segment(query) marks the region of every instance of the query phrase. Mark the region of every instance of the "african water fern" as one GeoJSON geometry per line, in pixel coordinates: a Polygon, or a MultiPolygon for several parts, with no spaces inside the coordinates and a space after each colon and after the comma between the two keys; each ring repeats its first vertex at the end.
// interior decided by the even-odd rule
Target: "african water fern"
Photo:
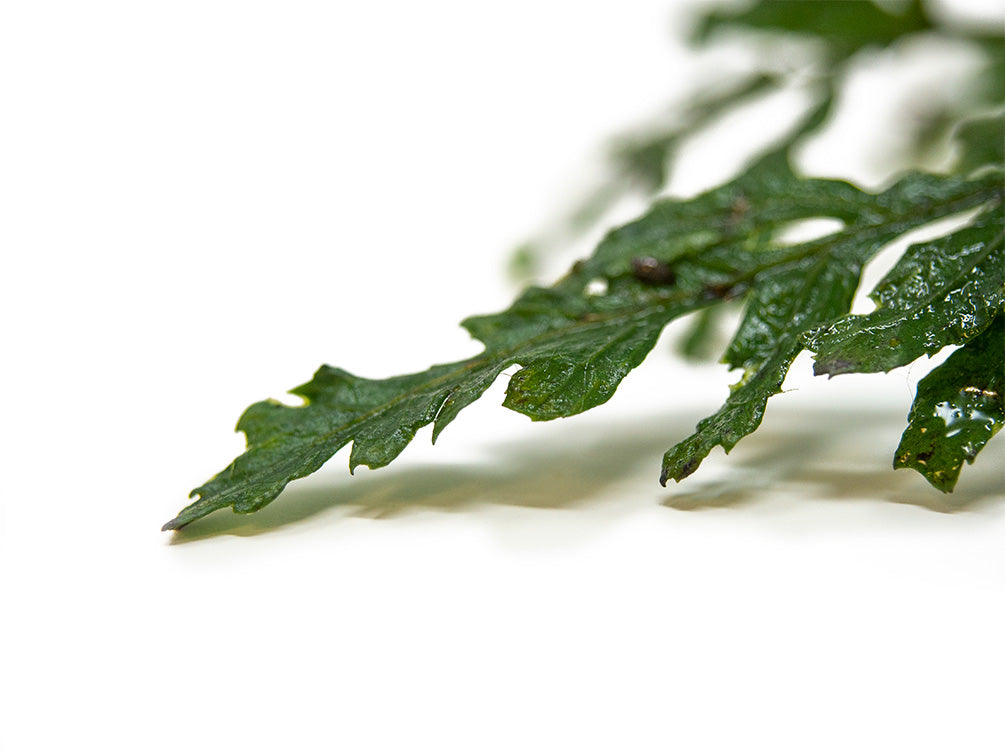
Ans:
{"type": "MultiPolygon", "coordinates": [[[[817,374],[888,371],[949,346],[961,346],[921,382],[894,464],[919,470],[937,489],[952,491],[964,461],[972,461],[1005,419],[1001,387],[1005,380],[1003,118],[995,109],[1003,100],[1003,37],[939,26],[917,2],[894,14],[868,2],[760,2],[739,13],[708,13],[696,27],[700,43],[725,26],[813,38],[819,47],[811,79],[816,99],[796,130],[726,184],[690,199],[659,198],[641,218],[610,231],[589,258],[576,262],[565,276],[549,287],[530,286],[503,313],[468,318],[462,325],[486,347],[478,356],[399,377],[369,379],[323,365],[309,382],[291,391],[306,402],[297,408],[266,400],[248,407],[237,427],[247,435],[248,451],[193,493],[199,497],[164,526],[175,530],[219,508],[252,513],[274,500],[289,482],[314,472],[351,441],[350,468],[390,464],[424,425],[433,424],[433,440],[509,366],[521,365],[509,380],[504,406],[540,421],[571,416],[608,401],[625,375],[643,361],[668,323],[691,312],[715,312],[727,301],[744,301],[744,314],[722,360],[743,373],[723,406],[664,455],[661,481],[684,479],[718,445],[728,450],[760,425],[769,397],[779,392],[792,361],[804,349],[814,353],[817,374]],[[800,176],[792,166],[792,147],[827,121],[848,64],[862,48],[891,45],[914,33],[963,37],[984,52],[988,65],[970,91],[939,123],[961,121],[954,134],[961,151],[950,173],[908,172],[879,193],[867,192],[847,182],[800,176]],[[911,246],[871,293],[876,309],[868,314],[848,314],[865,265],[899,236],[929,222],[970,211],[967,225],[939,238],[911,246]],[[795,245],[779,242],[779,231],[796,221],[825,217],[841,221],[839,231],[795,245]]],[[[576,216],[581,221],[623,190],[658,191],[682,139],[718,114],[800,72],[754,71],[715,94],[697,96],[673,125],[618,141],[611,179],[576,216]]]]}

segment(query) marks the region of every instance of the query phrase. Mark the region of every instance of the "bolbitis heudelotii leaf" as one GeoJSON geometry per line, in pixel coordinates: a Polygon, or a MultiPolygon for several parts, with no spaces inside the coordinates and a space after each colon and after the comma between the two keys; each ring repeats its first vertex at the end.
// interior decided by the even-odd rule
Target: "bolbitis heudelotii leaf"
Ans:
{"type": "Polygon", "coordinates": [[[997,318],[985,331],[961,348],[953,352],[945,362],[931,371],[918,385],[916,397],[909,416],[909,423],[894,456],[894,468],[913,468],[923,474],[933,486],[946,492],[953,491],[964,461],[971,463],[992,436],[1000,430],[1005,420],[1005,317],[1000,311],[997,318]]]}
{"type": "MultiPolygon", "coordinates": [[[[642,217],[610,232],[592,253],[552,286],[527,288],[505,312],[470,318],[461,324],[486,347],[480,355],[413,374],[381,379],[363,378],[336,367],[322,366],[310,381],[290,391],[304,400],[302,407],[266,401],[249,406],[236,427],[247,436],[247,451],[192,494],[199,497],[163,527],[175,530],[220,508],[252,513],[273,501],[289,482],[317,471],[337,450],[352,442],[349,467],[381,468],[398,456],[422,426],[433,424],[433,440],[508,367],[521,365],[508,381],[504,406],[540,421],[572,416],[608,401],[624,377],[648,355],[664,327],[678,317],[744,297],[746,312],[723,360],[744,372],[722,409],[700,423],[695,434],[668,450],[661,481],[689,476],[716,444],[728,450],[759,426],[769,397],[777,393],[794,358],[809,346],[829,374],[890,368],[946,344],[970,343],[960,353],[998,348],[1001,338],[980,340],[1001,305],[1002,176],[996,169],[967,176],[908,173],[881,193],[869,193],[843,181],[796,176],[782,151],[762,158],[729,183],[689,200],[659,199],[642,217]],[[877,312],[857,318],[847,316],[864,264],[897,237],[928,222],[969,210],[981,212],[969,226],[934,242],[913,246],[876,290],[877,312]],[[825,217],[841,221],[841,230],[795,246],[776,240],[783,229],[796,221],[825,217]]],[[[930,469],[938,462],[942,475],[928,478],[943,489],[958,472],[957,455],[971,460],[986,439],[982,434],[962,449],[948,431],[938,435],[956,450],[938,446],[920,451],[909,429],[897,464],[918,466],[919,453],[929,453],[930,469]]],[[[942,365],[937,388],[920,385],[917,412],[955,400],[948,392],[968,389],[974,360],[955,356],[942,365]]],[[[912,414],[912,428],[924,424],[912,414]]]]}

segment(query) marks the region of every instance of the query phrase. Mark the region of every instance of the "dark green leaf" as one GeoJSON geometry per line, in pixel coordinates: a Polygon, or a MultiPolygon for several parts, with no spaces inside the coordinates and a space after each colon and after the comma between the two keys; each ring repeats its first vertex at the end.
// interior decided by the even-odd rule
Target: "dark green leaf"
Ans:
{"type": "Polygon", "coordinates": [[[976,219],[970,226],[944,237],[911,247],[869,296],[878,304],[876,310],[866,315],[849,315],[807,336],[807,347],[816,353],[815,373],[833,375],[846,373],[887,371],[911,362],[925,353],[931,355],[947,345],[963,343],[974,337],[987,326],[1005,301],[1005,254],[1003,248],[1004,217],[1000,203],[976,219]]]}
{"type": "Polygon", "coordinates": [[[617,174],[624,180],[636,183],[648,192],[656,191],[666,183],[673,158],[682,141],[704,127],[725,112],[753,98],[779,83],[777,77],[765,74],[758,74],[725,89],[717,91],[701,91],[694,99],[693,103],[682,112],[675,114],[678,122],[671,126],[649,130],[638,134],[625,135],[615,140],[610,150],[617,174]]]}
{"type": "MultiPolygon", "coordinates": [[[[803,348],[804,333],[848,312],[863,264],[886,244],[916,223],[921,209],[929,218],[946,214],[954,193],[952,180],[911,174],[880,195],[870,198],[868,209],[840,233],[794,248],[789,254],[798,261],[767,270],[757,279],[744,319],[725,356],[726,364],[746,370],[743,380],[732,387],[728,400],[718,412],[699,423],[696,433],[670,449],[664,457],[661,483],[670,479],[679,481],[695,471],[714,446],[720,445],[728,452],[744,436],[754,431],[762,420],[768,398],[779,392],[790,364],[803,348]]],[[[984,183],[988,198],[1001,195],[995,178],[984,183]]]]}
{"type": "Polygon", "coordinates": [[[962,150],[958,165],[960,171],[969,172],[988,166],[1005,167],[1005,116],[998,116],[966,121],[958,126],[954,135],[962,150]]]}
{"type": "Polygon", "coordinates": [[[385,466],[403,450],[420,427],[434,422],[434,438],[509,365],[522,365],[510,381],[504,405],[539,420],[573,415],[609,400],[624,376],[644,359],[667,321],[753,289],[753,299],[729,353],[732,363],[743,364],[750,376],[735,389],[725,410],[707,422],[691,454],[679,454],[674,477],[685,476],[715,442],[729,447],[758,424],[768,396],[777,391],[792,358],[800,348],[802,331],[846,312],[862,263],[891,239],[922,221],[979,205],[1000,194],[998,180],[967,181],[914,174],[880,195],[871,195],[841,181],[801,180],[778,155],[765,159],[731,183],[688,201],[661,200],[642,218],[610,233],[593,254],[551,288],[531,287],[504,313],[467,319],[463,325],[486,346],[483,354],[464,361],[435,366],[424,372],[380,380],[362,378],[333,367],[323,366],[310,382],[292,391],[306,402],[298,408],[267,401],[249,407],[237,427],[247,435],[248,451],[194,493],[200,497],[164,527],[174,530],[214,510],[230,507],[239,512],[256,511],[276,497],[289,481],[314,472],[339,449],[351,441],[350,468],[385,466]],[[776,231],[793,221],[823,215],[837,217],[847,224],[842,232],[806,244],[787,246],[771,241],[776,231]],[[641,258],[671,273],[659,277],[639,276],[641,258]]]}
{"type": "MultiPolygon", "coordinates": [[[[779,83],[777,75],[757,73],[728,83],[724,86],[702,87],[685,103],[672,108],[655,123],[625,133],[612,140],[608,149],[609,171],[603,182],[578,203],[566,219],[552,233],[563,240],[589,228],[617,201],[630,193],[639,191],[646,196],[652,195],[666,184],[677,152],[682,143],[722,114],[754,98],[779,83]]],[[[519,283],[534,279],[541,257],[549,251],[556,239],[541,239],[523,244],[514,251],[510,261],[510,276],[519,283]]]]}
{"type": "Polygon", "coordinates": [[[755,430],[762,420],[768,398],[779,392],[790,364],[802,348],[798,338],[805,328],[847,310],[857,282],[860,264],[856,263],[854,247],[845,247],[849,258],[840,264],[829,264],[826,257],[804,259],[765,275],[756,287],[740,330],[727,352],[727,358],[736,366],[736,360],[741,359],[746,371],[744,378],[732,388],[727,402],[716,414],[701,421],[695,434],[669,450],[663,459],[662,484],[671,478],[678,481],[694,472],[715,445],[721,445],[728,453],[740,439],[755,430]]]}
{"type": "Polygon", "coordinates": [[[844,59],[867,45],[885,46],[909,33],[926,30],[931,26],[919,2],[912,2],[899,14],[888,12],[869,0],[816,0],[810,3],[803,0],[761,0],[738,12],[730,10],[715,11],[702,18],[694,33],[697,40],[704,41],[714,32],[722,28],[754,29],[779,33],[804,35],[825,43],[835,59],[844,59]]]}
{"type": "Polygon", "coordinates": [[[910,411],[909,422],[895,455],[894,468],[912,468],[922,473],[933,486],[948,493],[954,489],[964,461],[972,463],[979,452],[1005,422],[1005,316],[999,314],[994,322],[979,336],[953,353],[943,364],[936,368],[919,383],[916,398],[910,411]]]}

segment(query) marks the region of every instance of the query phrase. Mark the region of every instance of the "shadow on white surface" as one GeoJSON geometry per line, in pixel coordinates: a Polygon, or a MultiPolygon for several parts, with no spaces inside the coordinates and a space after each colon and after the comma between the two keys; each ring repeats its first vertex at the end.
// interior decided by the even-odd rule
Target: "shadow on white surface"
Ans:
{"type": "Polygon", "coordinates": [[[659,504],[680,511],[729,508],[759,504],[794,506],[816,501],[911,505],[942,513],[976,510],[1003,502],[1005,485],[992,456],[1000,451],[994,442],[973,467],[964,468],[957,491],[949,496],[930,488],[918,474],[906,470],[894,471],[889,463],[904,421],[900,411],[771,411],[758,432],[742,442],[727,459],[716,449],[696,475],[664,492],[656,483],[662,452],[674,441],[692,432],[691,418],[676,413],[611,421],[567,421],[544,432],[528,429],[526,439],[486,446],[484,453],[492,460],[462,464],[401,465],[335,481],[325,474],[290,486],[275,502],[255,514],[243,515],[221,510],[173,534],[172,545],[220,535],[251,536],[268,533],[322,515],[337,507],[344,516],[384,519],[422,511],[475,512],[499,505],[562,511],[604,507],[605,514],[624,516],[644,505],[659,504]]]}
{"type": "Polygon", "coordinates": [[[634,424],[627,421],[587,426],[570,421],[543,434],[529,427],[526,440],[485,447],[485,455],[492,460],[464,464],[402,465],[342,478],[333,484],[319,484],[319,478],[302,485],[292,484],[274,503],[257,513],[245,516],[221,510],[174,533],[172,544],[220,534],[247,536],[260,534],[316,516],[335,506],[345,509],[347,515],[384,519],[420,511],[470,511],[489,505],[555,509],[577,509],[599,504],[612,489],[628,480],[649,482],[648,488],[658,490],[659,461],[668,437],[683,436],[691,430],[671,417],[658,417],[634,424]]]}
{"type": "Polygon", "coordinates": [[[763,436],[759,436],[741,453],[741,445],[729,460],[732,464],[729,473],[710,481],[697,479],[680,493],[667,496],[663,504],[676,510],[692,511],[707,508],[735,507],[774,500],[796,503],[811,500],[842,502],[858,501],[912,505],[940,513],[955,513],[983,508],[1005,501],[1005,479],[992,457],[1000,451],[996,442],[977,461],[975,466],[964,466],[955,493],[946,494],[932,488],[914,471],[892,469],[891,460],[901,426],[893,415],[849,414],[821,414],[783,417],[763,436]],[[798,421],[807,425],[799,428],[790,426],[798,421]]]}

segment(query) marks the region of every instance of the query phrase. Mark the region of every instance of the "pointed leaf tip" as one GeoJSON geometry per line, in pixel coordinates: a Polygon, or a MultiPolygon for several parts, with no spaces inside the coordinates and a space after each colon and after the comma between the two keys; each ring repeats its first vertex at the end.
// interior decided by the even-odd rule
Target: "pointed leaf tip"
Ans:
{"type": "MultiPolygon", "coordinates": [[[[870,194],[842,181],[797,178],[777,155],[763,160],[729,183],[689,200],[660,199],[640,218],[609,233],[591,256],[550,288],[530,287],[504,312],[465,320],[465,327],[486,346],[481,355],[388,379],[365,379],[333,367],[321,367],[310,382],[294,390],[306,403],[296,407],[268,401],[250,406],[237,425],[247,438],[247,451],[198,490],[201,497],[163,527],[175,530],[212,511],[229,507],[242,514],[258,510],[276,498],[288,482],[316,472],[335,452],[351,442],[350,470],[361,464],[375,470],[393,461],[424,425],[435,423],[433,438],[512,364],[523,365],[508,385],[505,405],[538,420],[570,416],[608,401],[623,378],[650,352],[664,326],[675,318],[713,305],[709,291],[748,292],[748,310],[727,353],[727,362],[746,371],[723,407],[666,455],[660,484],[690,476],[715,445],[728,450],[759,426],[768,398],[779,391],[791,362],[807,345],[805,335],[848,314],[862,265],[889,242],[923,223],[1001,199],[1000,177],[966,181],[958,177],[910,174],[880,194],[870,194]],[[820,216],[837,217],[846,224],[840,233],[796,246],[773,244],[773,232],[784,223],[820,216]],[[654,285],[633,274],[632,259],[650,259],[673,268],[674,283],[654,285]],[[589,283],[599,277],[608,283],[602,294],[591,290],[589,283]]],[[[957,235],[977,255],[964,271],[983,270],[971,297],[966,286],[957,297],[961,312],[990,289],[986,304],[1001,300],[1001,237],[991,234],[993,221],[974,224],[980,247],[957,235]]],[[[849,357],[865,364],[864,356],[821,352],[811,347],[821,360],[816,373],[836,374],[850,369],[849,357]]],[[[893,349],[893,338],[884,333],[883,348],[869,350],[867,357],[893,349]]],[[[967,340],[987,322],[965,327],[967,340]]]]}

